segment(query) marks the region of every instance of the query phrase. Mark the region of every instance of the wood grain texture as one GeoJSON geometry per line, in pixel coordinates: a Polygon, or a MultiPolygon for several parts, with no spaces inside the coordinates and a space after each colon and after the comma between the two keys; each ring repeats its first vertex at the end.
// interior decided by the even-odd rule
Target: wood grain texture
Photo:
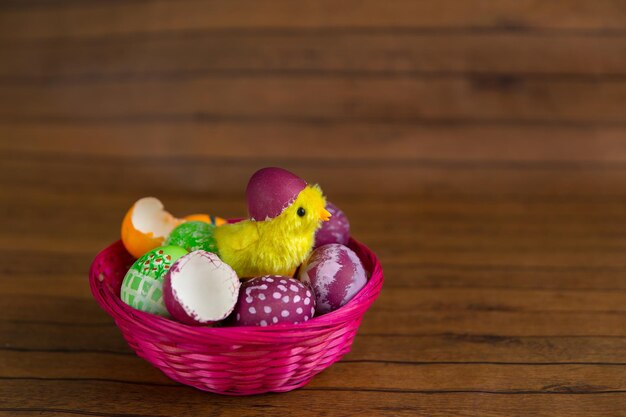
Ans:
{"type": "Polygon", "coordinates": [[[25,5],[20,7],[9,5],[3,13],[1,24],[3,39],[27,39],[93,36],[161,31],[236,29],[311,29],[326,30],[336,28],[412,28],[440,30],[478,28],[522,28],[592,30],[624,30],[626,10],[622,4],[611,0],[540,3],[530,0],[483,1],[477,0],[468,1],[448,0],[433,2],[416,2],[404,0],[382,4],[373,0],[352,0],[338,4],[330,0],[292,3],[288,0],[274,1],[266,4],[249,0],[205,2],[196,0],[186,0],[174,3],[161,0],[146,1],[114,2],[106,5],[98,2],[68,2],[25,5]]]}
{"type": "Polygon", "coordinates": [[[618,1],[367,1],[193,1],[8,0],[0,4],[0,306],[0,416],[286,416],[626,416],[626,8],[618,1]],[[90,262],[99,250],[118,238],[120,220],[134,199],[155,194],[176,216],[201,211],[232,218],[246,215],[243,192],[250,173],[268,164],[282,166],[322,185],[327,196],[348,214],[354,236],[377,252],[387,277],[381,296],[366,314],[350,353],[299,391],[234,399],[205,393],[175,383],[132,353],[111,319],[93,301],[86,278],[90,262]]]}
{"type": "Polygon", "coordinates": [[[145,403],[139,412],[125,415],[138,416],[165,416],[164,410],[169,410],[173,415],[190,416],[207,413],[219,416],[238,414],[255,415],[259,414],[277,416],[283,415],[293,409],[293,404],[300,404],[299,413],[312,416],[344,410],[345,414],[364,415],[411,416],[418,412],[429,412],[434,409],[442,416],[473,416],[477,408],[486,416],[502,416],[517,410],[541,416],[550,416],[556,413],[567,415],[587,414],[608,415],[621,415],[615,409],[622,409],[625,404],[623,395],[616,393],[583,394],[571,393],[544,393],[522,392],[503,394],[484,392],[422,392],[402,391],[332,390],[333,411],[328,412],[329,389],[305,388],[287,394],[237,398],[214,397],[209,403],[205,394],[198,391],[185,392],[185,388],[168,384],[135,384],[116,381],[80,380],[50,380],[25,379],[6,381],[7,392],[27,393],[29,388],[42,393],[41,397],[21,394],[14,399],[20,406],[3,408],[8,413],[24,412],[33,414],[41,411],[52,413],[93,414],[107,416],[124,415],[126,410],[123,404],[136,402],[137,398],[150,397],[153,401],[145,403]],[[101,404],[108,403],[112,397],[118,398],[117,402],[111,404],[107,412],[101,412],[101,404]],[[377,398],[374,405],[367,402],[373,395],[377,398]],[[185,403],[180,400],[184,391],[185,403]],[[50,398],[54,400],[46,401],[41,398],[50,398]]]}
{"type": "Polygon", "coordinates": [[[626,98],[626,81],[610,80],[592,83],[576,80],[521,79],[514,77],[499,78],[451,79],[430,78],[420,79],[396,79],[300,76],[295,77],[272,75],[260,77],[236,76],[219,77],[202,75],[176,80],[154,80],[150,79],[71,84],[20,84],[3,86],[4,101],[0,105],[0,121],[121,121],[130,122],[152,120],[190,121],[194,119],[248,121],[297,121],[304,122],[349,121],[415,123],[432,121],[442,123],[469,122],[508,123],[515,121],[539,124],[558,124],[595,123],[621,126],[626,114],[622,104],[626,98]]]}
{"type": "Polygon", "coordinates": [[[623,126],[534,126],[517,123],[489,125],[478,123],[405,124],[340,122],[308,123],[263,121],[247,123],[196,120],[167,122],[162,121],[126,123],[110,121],[76,122],[0,123],[0,137],[7,139],[0,142],[0,150],[20,155],[24,152],[55,157],[60,154],[73,156],[178,158],[183,157],[196,159],[227,158],[278,158],[285,159],[318,158],[324,160],[383,160],[388,161],[407,160],[419,163],[473,162],[490,163],[566,163],[573,167],[578,164],[603,162],[622,163],[626,161],[626,142],[623,126]],[[177,146],[174,137],[184,142],[184,146],[177,146]],[[149,138],[150,146],[146,146],[145,141],[136,138],[149,138]]]}
{"type": "Polygon", "coordinates": [[[35,41],[23,43],[17,50],[11,42],[0,42],[0,82],[34,82],[43,80],[69,83],[90,80],[98,81],[148,77],[168,79],[202,74],[293,75],[337,75],[393,77],[459,77],[515,74],[519,76],[555,79],[566,77],[590,80],[624,76],[626,65],[621,57],[625,52],[623,39],[613,36],[549,36],[539,33],[451,33],[409,32],[388,33],[377,31],[369,33],[357,30],[335,33],[327,31],[293,31],[287,32],[250,32],[242,31],[207,32],[185,32],[134,34],[112,37],[67,39],[62,41],[35,41]],[[54,66],[47,65],[53,60],[54,66]]]}

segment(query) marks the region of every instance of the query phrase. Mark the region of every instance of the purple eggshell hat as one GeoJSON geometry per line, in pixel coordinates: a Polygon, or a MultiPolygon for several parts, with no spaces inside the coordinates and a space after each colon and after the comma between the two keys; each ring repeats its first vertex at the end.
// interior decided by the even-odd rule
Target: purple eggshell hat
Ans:
{"type": "Polygon", "coordinates": [[[252,220],[261,221],[277,217],[296,199],[298,195],[307,185],[306,181],[292,173],[284,169],[275,167],[262,168],[251,176],[247,186],[246,193],[249,215],[252,220]]]}

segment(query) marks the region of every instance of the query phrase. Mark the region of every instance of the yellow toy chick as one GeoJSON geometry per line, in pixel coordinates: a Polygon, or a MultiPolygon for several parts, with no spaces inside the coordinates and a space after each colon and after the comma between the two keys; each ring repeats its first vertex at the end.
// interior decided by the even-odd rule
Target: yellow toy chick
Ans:
{"type": "Polygon", "coordinates": [[[246,190],[250,219],[235,223],[222,225],[214,229],[214,236],[220,258],[234,269],[240,278],[249,278],[266,274],[291,276],[312,250],[316,230],[320,227],[322,221],[329,221],[331,214],[325,209],[326,201],[318,185],[308,185],[305,181],[289,171],[279,168],[270,167],[259,170],[251,177],[246,190]]]}

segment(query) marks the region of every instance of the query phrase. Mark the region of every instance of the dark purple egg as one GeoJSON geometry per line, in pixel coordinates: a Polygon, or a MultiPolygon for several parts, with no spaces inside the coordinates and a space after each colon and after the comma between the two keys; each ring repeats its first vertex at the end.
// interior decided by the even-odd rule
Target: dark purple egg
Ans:
{"type": "Polygon", "coordinates": [[[229,319],[230,323],[235,326],[266,326],[284,323],[296,324],[305,322],[313,317],[315,310],[315,297],[309,287],[295,279],[283,276],[273,275],[268,275],[251,279],[242,283],[237,303],[229,319]]]}
{"type": "Polygon", "coordinates": [[[337,243],[345,245],[348,243],[350,236],[350,227],[349,222],[345,214],[336,206],[332,202],[327,202],[326,209],[330,212],[332,216],[329,221],[323,222],[321,228],[316,232],[314,248],[315,248],[332,243],[337,243]]]}
{"type": "Polygon", "coordinates": [[[262,221],[276,217],[296,199],[298,195],[307,185],[306,181],[287,170],[275,167],[269,167],[261,169],[253,174],[248,183],[246,191],[246,196],[248,204],[248,209],[250,218],[257,221],[262,221]]]}
{"type": "Polygon", "coordinates": [[[299,277],[300,281],[311,286],[316,296],[316,315],[324,314],[335,310],[349,302],[365,285],[367,281],[367,276],[361,262],[356,253],[346,246],[339,244],[328,244],[315,249],[309,258],[300,268],[299,277]]]}

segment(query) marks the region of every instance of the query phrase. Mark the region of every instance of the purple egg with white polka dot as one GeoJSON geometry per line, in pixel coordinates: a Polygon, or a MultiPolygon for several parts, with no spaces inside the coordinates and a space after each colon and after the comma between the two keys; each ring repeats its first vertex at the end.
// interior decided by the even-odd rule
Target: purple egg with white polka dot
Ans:
{"type": "Polygon", "coordinates": [[[286,323],[295,324],[302,323],[312,318],[315,312],[315,297],[308,286],[295,279],[283,276],[273,275],[268,275],[250,279],[242,283],[237,303],[229,319],[230,324],[237,326],[267,326],[286,323]]]}
{"type": "Polygon", "coordinates": [[[347,303],[366,285],[368,277],[361,262],[356,253],[346,246],[339,244],[327,244],[314,250],[307,261],[300,267],[299,280],[313,288],[316,298],[316,316],[336,310],[347,303]]]}

